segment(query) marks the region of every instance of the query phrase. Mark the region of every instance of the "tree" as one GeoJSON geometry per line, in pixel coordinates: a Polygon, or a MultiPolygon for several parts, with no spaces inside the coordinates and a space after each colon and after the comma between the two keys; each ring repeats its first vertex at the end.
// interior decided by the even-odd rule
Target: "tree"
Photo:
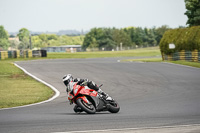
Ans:
{"type": "Polygon", "coordinates": [[[99,49],[110,50],[117,48],[116,47],[116,42],[114,42],[113,37],[113,31],[116,29],[112,28],[114,29],[108,28],[102,28],[103,34],[101,34],[101,36],[98,41],[99,45],[99,49]]]}
{"type": "Polygon", "coordinates": [[[30,34],[31,33],[27,30],[29,29],[23,28],[21,30],[20,28],[18,35],[16,35],[20,38],[18,39],[22,42],[19,44],[19,49],[25,49],[30,48],[29,38],[30,34]]]}
{"type": "Polygon", "coordinates": [[[18,34],[16,35],[18,36],[20,41],[23,41],[24,38],[29,38],[30,32],[27,30],[29,29],[23,28],[21,29],[20,29],[18,34]]]}
{"type": "Polygon", "coordinates": [[[113,34],[112,38],[113,36],[113,41],[119,46],[121,42],[123,45],[123,47],[132,47],[133,45],[132,41],[131,43],[131,38],[130,37],[124,30],[120,29],[121,30],[117,29],[114,29],[113,34]]]}
{"type": "Polygon", "coordinates": [[[94,49],[95,47],[101,50],[101,49],[108,50],[116,49],[116,47],[120,45],[121,42],[123,45],[123,47],[133,47],[134,45],[135,44],[131,42],[131,38],[130,37],[124,30],[125,29],[108,28],[94,28],[88,33],[87,33],[84,39],[84,42],[82,47],[84,50],[89,47],[90,48],[94,49]]]}
{"type": "Polygon", "coordinates": [[[200,0],[185,0],[185,4],[187,11],[186,10],[185,15],[187,15],[188,19],[187,23],[185,23],[190,25],[188,26],[195,26],[200,25],[200,0]]]}
{"type": "Polygon", "coordinates": [[[0,29],[0,48],[7,49],[9,44],[8,37],[9,37],[7,32],[1,24],[0,29]]]}
{"type": "Polygon", "coordinates": [[[168,25],[164,25],[155,29],[155,33],[157,44],[159,44],[161,39],[166,31],[170,29],[168,25]]]}
{"type": "Polygon", "coordinates": [[[98,46],[97,40],[93,37],[92,36],[91,41],[89,47],[90,48],[94,50],[94,48],[97,48],[98,46]]]}
{"type": "Polygon", "coordinates": [[[138,45],[140,47],[144,46],[143,45],[143,41],[145,36],[145,32],[144,31],[141,27],[137,27],[136,29],[135,38],[134,36],[135,44],[138,45]]]}
{"type": "Polygon", "coordinates": [[[31,40],[33,47],[39,48],[42,47],[42,41],[39,36],[33,36],[32,35],[31,40]]]}
{"type": "Polygon", "coordinates": [[[101,28],[94,28],[88,33],[87,33],[84,39],[82,47],[84,51],[85,49],[86,51],[87,46],[88,48],[89,46],[94,44],[94,40],[96,44],[95,44],[97,48],[102,46],[101,45],[100,42],[101,44],[101,39],[103,38],[104,34],[103,29],[101,28]]]}
{"type": "Polygon", "coordinates": [[[9,40],[9,47],[14,48],[12,49],[17,49],[19,44],[19,41],[15,40],[9,40]]]}
{"type": "Polygon", "coordinates": [[[50,40],[57,40],[58,38],[56,34],[47,34],[47,39],[50,40]]]}
{"type": "Polygon", "coordinates": [[[144,29],[145,34],[143,38],[143,46],[145,47],[152,46],[156,46],[157,44],[157,43],[155,35],[155,27],[151,29],[145,28],[144,29]]]}

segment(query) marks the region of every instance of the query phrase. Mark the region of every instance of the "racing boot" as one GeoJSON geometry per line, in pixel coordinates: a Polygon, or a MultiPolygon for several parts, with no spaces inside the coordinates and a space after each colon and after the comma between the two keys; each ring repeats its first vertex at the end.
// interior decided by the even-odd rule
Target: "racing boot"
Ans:
{"type": "Polygon", "coordinates": [[[113,100],[111,97],[99,88],[98,93],[100,93],[106,101],[110,101],[113,100]]]}
{"type": "Polygon", "coordinates": [[[74,112],[77,113],[81,113],[83,110],[77,105],[75,105],[74,108],[74,112]]]}

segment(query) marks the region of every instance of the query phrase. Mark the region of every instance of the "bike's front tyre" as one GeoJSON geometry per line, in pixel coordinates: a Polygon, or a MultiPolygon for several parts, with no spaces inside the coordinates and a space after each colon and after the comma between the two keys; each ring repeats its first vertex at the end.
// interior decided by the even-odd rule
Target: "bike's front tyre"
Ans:
{"type": "Polygon", "coordinates": [[[86,112],[86,113],[91,114],[95,114],[96,112],[96,110],[93,104],[89,104],[84,101],[83,99],[79,98],[76,100],[77,105],[80,107],[82,107],[80,108],[86,112]]]}

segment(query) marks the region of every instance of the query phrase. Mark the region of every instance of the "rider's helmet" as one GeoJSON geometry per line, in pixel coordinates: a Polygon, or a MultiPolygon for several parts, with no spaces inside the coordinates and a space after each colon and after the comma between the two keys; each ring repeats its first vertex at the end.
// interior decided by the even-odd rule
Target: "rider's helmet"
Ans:
{"type": "Polygon", "coordinates": [[[68,74],[63,77],[63,81],[66,86],[68,86],[68,85],[73,79],[73,78],[71,74],[68,74]]]}

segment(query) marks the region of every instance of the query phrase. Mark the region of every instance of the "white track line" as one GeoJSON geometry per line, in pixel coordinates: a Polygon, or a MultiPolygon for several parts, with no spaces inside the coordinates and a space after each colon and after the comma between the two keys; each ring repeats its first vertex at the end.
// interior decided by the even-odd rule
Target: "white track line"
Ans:
{"type": "Polygon", "coordinates": [[[120,132],[131,130],[142,130],[157,129],[163,129],[172,128],[176,128],[187,127],[200,126],[200,124],[194,124],[190,125],[182,125],[172,126],[168,126],[154,127],[148,127],[134,128],[128,128],[116,129],[112,129],[98,130],[90,130],[80,131],[76,131],[62,132],[52,132],[55,133],[83,133],[98,132],[107,132],[111,131],[109,132],[114,131],[122,131],[120,132]]]}
{"type": "Polygon", "coordinates": [[[39,105],[40,104],[49,102],[53,100],[59,96],[60,94],[60,93],[56,88],[44,81],[38,78],[27,71],[26,70],[15,63],[13,64],[22,70],[27,74],[35,79],[40,82],[51,88],[55,93],[55,95],[49,99],[41,102],[27,105],[14,107],[8,108],[4,108],[0,109],[0,110],[13,109],[19,108],[32,106],[35,105],[39,105]]]}

